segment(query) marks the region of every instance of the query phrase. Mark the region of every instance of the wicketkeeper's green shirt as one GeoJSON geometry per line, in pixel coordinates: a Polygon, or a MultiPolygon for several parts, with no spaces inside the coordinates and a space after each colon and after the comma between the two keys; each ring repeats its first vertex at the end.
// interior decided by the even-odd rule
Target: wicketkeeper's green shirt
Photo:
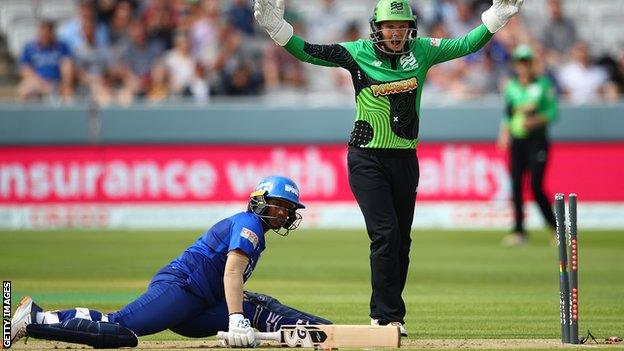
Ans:
{"type": "Polygon", "coordinates": [[[531,83],[525,86],[520,83],[517,79],[511,79],[506,86],[504,92],[504,96],[507,107],[507,112],[504,116],[503,123],[508,124],[510,133],[513,138],[520,139],[524,139],[530,137],[546,137],[547,125],[529,132],[524,126],[525,119],[531,114],[535,114],[546,119],[549,124],[557,120],[558,114],[557,99],[555,87],[547,77],[539,76],[534,79],[531,83]]]}
{"type": "Polygon", "coordinates": [[[463,37],[454,39],[418,38],[411,43],[411,52],[393,59],[377,54],[372,41],[367,39],[330,45],[317,45],[304,42],[299,36],[293,36],[285,46],[286,50],[302,61],[324,66],[345,68],[350,72],[355,89],[356,109],[355,121],[349,144],[354,146],[366,148],[401,149],[414,149],[417,143],[419,128],[419,113],[422,88],[427,72],[433,65],[476,52],[488,42],[493,34],[482,24],[463,37]]]}

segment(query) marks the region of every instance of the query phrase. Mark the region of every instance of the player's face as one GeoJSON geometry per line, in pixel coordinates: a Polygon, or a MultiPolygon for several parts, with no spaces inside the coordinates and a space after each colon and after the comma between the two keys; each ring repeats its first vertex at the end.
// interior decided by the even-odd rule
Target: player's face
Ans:
{"type": "Polygon", "coordinates": [[[528,60],[516,60],[515,62],[515,66],[516,72],[519,76],[523,77],[531,75],[532,69],[532,61],[528,60]]]}
{"type": "Polygon", "coordinates": [[[405,21],[385,21],[387,22],[382,22],[380,28],[384,42],[385,46],[391,51],[398,52],[403,50],[410,29],[409,22],[405,21]]]}
{"type": "Polygon", "coordinates": [[[285,222],[288,216],[291,211],[295,211],[295,205],[287,201],[279,199],[267,199],[268,206],[267,219],[272,229],[279,229],[285,222]]]}

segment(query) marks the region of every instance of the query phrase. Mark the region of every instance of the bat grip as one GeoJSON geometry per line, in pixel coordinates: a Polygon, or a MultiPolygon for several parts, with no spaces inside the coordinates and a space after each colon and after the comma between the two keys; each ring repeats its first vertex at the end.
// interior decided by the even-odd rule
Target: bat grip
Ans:
{"type": "MultiPolygon", "coordinates": [[[[281,339],[279,330],[276,332],[255,332],[255,337],[257,340],[274,341],[278,341],[278,343],[281,339]]],[[[217,338],[220,340],[227,340],[228,338],[228,332],[223,331],[219,331],[217,334],[217,338]]]]}

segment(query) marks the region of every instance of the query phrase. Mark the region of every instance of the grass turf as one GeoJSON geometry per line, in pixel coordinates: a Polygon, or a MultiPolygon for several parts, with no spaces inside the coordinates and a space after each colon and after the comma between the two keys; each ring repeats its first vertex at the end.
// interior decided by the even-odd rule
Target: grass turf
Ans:
{"type": "MultiPolygon", "coordinates": [[[[499,245],[502,232],[414,230],[409,278],[403,295],[407,306],[406,326],[414,339],[556,339],[560,337],[558,294],[557,250],[550,243],[545,232],[534,232],[529,245],[508,250],[499,245]]],[[[152,274],[180,253],[199,236],[200,232],[48,231],[22,231],[18,232],[0,232],[2,255],[0,274],[3,280],[12,280],[14,309],[22,295],[29,294],[46,309],[68,308],[79,306],[108,311],[120,308],[143,291],[152,274]]],[[[370,291],[368,255],[368,239],[363,231],[300,230],[285,238],[269,233],[267,248],[246,288],[274,296],[284,303],[344,324],[368,324],[368,303],[370,291]]],[[[583,335],[588,328],[598,337],[624,334],[624,260],[624,232],[580,231],[579,236],[579,260],[580,330],[583,335]]],[[[141,338],[145,340],[175,340],[183,338],[169,331],[141,338]]]]}

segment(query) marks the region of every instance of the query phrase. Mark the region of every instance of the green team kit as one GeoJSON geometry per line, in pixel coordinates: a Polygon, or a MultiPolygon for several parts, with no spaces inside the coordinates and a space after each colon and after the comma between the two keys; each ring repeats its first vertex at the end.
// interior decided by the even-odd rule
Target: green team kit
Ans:
{"type": "MultiPolygon", "coordinates": [[[[371,39],[363,39],[356,41],[330,45],[317,45],[308,43],[294,34],[284,47],[289,52],[301,61],[324,66],[345,68],[350,72],[355,89],[356,109],[356,118],[349,145],[366,148],[401,149],[414,149],[417,143],[419,127],[419,113],[422,88],[427,72],[433,65],[472,53],[483,47],[493,35],[482,23],[464,37],[453,39],[423,38],[415,38],[406,42],[409,46],[405,53],[399,56],[381,54],[371,39]]],[[[408,18],[412,20],[410,8],[401,7],[402,13],[386,13],[391,20],[408,18]]]]}
{"type": "Polygon", "coordinates": [[[531,116],[537,115],[546,118],[548,123],[554,122],[557,117],[557,104],[555,88],[548,78],[541,76],[534,79],[530,84],[523,86],[517,79],[513,79],[507,84],[504,94],[507,105],[508,112],[502,122],[508,124],[510,133],[513,138],[522,139],[532,136],[545,136],[546,130],[546,126],[534,130],[530,132],[524,127],[524,121],[531,116]]]}

